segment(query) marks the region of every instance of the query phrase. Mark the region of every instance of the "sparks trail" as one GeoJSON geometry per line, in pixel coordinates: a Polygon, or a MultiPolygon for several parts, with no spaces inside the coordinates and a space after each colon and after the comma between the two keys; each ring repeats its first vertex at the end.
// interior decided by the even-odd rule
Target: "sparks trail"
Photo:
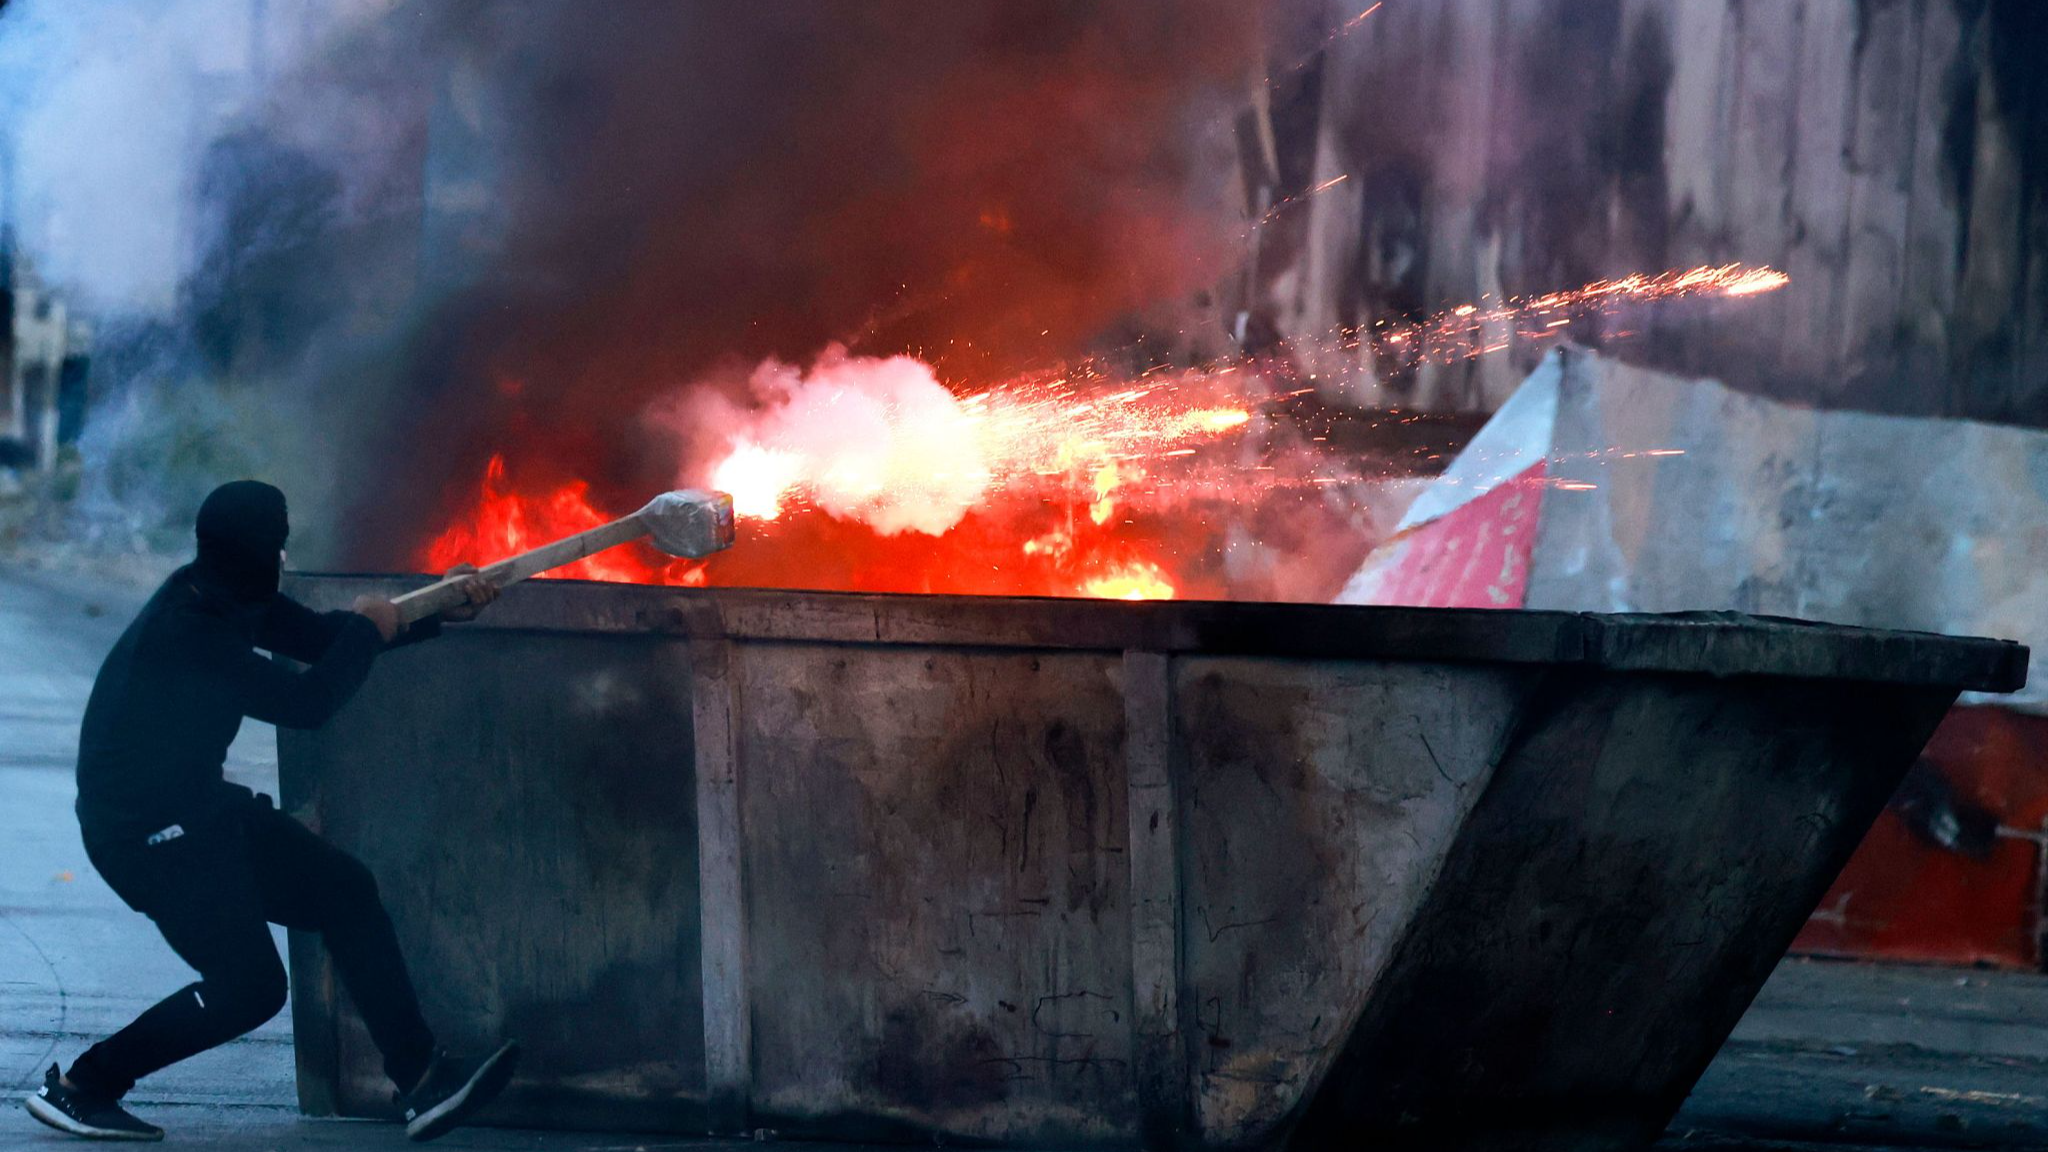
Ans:
{"type": "Polygon", "coordinates": [[[1355,29],[1384,6],[1384,0],[1373,4],[1358,15],[1350,19],[1340,30],[1339,35],[1346,34],[1355,29]]]}
{"type": "Polygon", "coordinates": [[[1776,291],[1790,284],[1788,275],[1768,267],[1751,267],[1739,263],[1599,280],[1580,288],[1527,297],[1511,297],[1499,304],[1467,303],[1418,322],[1379,321],[1370,332],[1345,332],[1339,336],[1346,349],[1369,349],[1375,357],[1398,367],[1429,363],[1450,363],[1510,348],[1513,339],[1538,340],[1559,337],[1575,322],[1596,315],[1615,315],[1627,307],[1692,298],[1744,298],[1776,291]]]}
{"type": "Polygon", "coordinates": [[[753,428],[736,436],[730,454],[709,475],[711,486],[732,494],[740,516],[774,521],[791,507],[816,506],[891,533],[908,529],[939,536],[969,510],[1002,493],[1067,488],[1084,495],[1098,524],[1114,510],[1113,492],[1144,472],[1146,463],[1193,451],[1187,446],[1222,436],[1246,425],[1253,417],[1238,395],[1242,385],[1215,374],[1190,371],[1120,380],[1098,377],[1090,364],[1071,372],[1022,375],[990,389],[958,397],[938,383],[928,367],[903,357],[885,361],[829,356],[799,380],[778,372],[772,405],[753,428]]]}
{"type": "MultiPolygon", "coordinates": [[[[1743,299],[1775,292],[1790,285],[1790,276],[1771,267],[1733,263],[1652,273],[1636,273],[1533,296],[1510,296],[1502,303],[1472,302],[1444,309],[1420,321],[1380,320],[1370,330],[1338,329],[1326,335],[1323,347],[1368,348],[1395,368],[1427,362],[1449,363],[1495,353],[1511,347],[1513,338],[1544,340],[1567,334],[1573,324],[1598,316],[1616,316],[1633,307],[1690,299],[1743,299]]],[[[1062,373],[1056,383],[1072,383],[1077,390],[1093,385],[1116,388],[1126,379],[1112,365],[1119,353],[1106,353],[1080,361],[1062,373]]],[[[1178,379],[1220,381],[1236,373],[1247,379],[1257,376],[1258,364],[1244,360],[1211,369],[1181,373],[1178,379]]],[[[1312,392],[1313,388],[1278,394],[1261,393],[1250,399],[1251,407],[1312,392]]],[[[993,391],[1023,387],[1054,376],[1050,373],[1008,381],[993,391]]],[[[1303,197],[1326,191],[1349,178],[1342,175],[1310,190],[1303,197]]],[[[1161,366],[1139,375],[1140,381],[1173,372],[1161,366]]],[[[1638,333],[1626,330],[1606,333],[1610,339],[1626,339],[1638,333]]],[[[1297,196],[1274,206],[1276,212],[1301,198],[1297,196]]]]}
{"type": "Polygon", "coordinates": [[[1265,83],[1270,86],[1275,82],[1276,76],[1286,76],[1303,70],[1331,47],[1356,31],[1386,6],[1384,0],[1379,0],[1345,21],[1321,40],[1315,48],[1278,70],[1276,74],[1265,77],[1265,83]]]}
{"type": "Polygon", "coordinates": [[[1253,225],[1255,229],[1270,223],[1280,216],[1284,211],[1330,190],[1349,179],[1349,173],[1334,177],[1316,185],[1301,193],[1283,198],[1268,209],[1253,225]]]}

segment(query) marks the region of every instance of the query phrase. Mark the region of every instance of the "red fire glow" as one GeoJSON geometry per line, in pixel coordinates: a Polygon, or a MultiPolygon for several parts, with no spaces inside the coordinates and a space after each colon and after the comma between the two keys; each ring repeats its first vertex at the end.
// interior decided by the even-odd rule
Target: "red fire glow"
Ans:
{"type": "MultiPolygon", "coordinates": [[[[588,500],[588,484],[573,481],[538,495],[523,495],[508,488],[503,455],[494,455],[490,460],[470,520],[451,526],[427,546],[423,558],[428,570],[439,572],[465,562],[488,563],[600,525],[616,518],[594,508],[588,500]]],[[[693,586],[705,583],[704,563],[670,558],[642,544],[600,552],[546,574],[546,578],[578,579],[613,582],[693,586]]]]}
{"type": "MultiPolygon", "coordinates": [[[[1141,529],[1128,520],[1106,525],[1086,511],[1114,506],[1108,495],[1076,515],[1037,496],[1012,495],[973,512],[957,527],[936,538],[915,532],[883,537],[858,524],[840,521],[805,505],[792,514],[742,520],[742,544],[717,566],[666,557],[643,543],[609,550],[549,573],[547,577],[680,586],[797,586],[872,591],[1005,595],[1044,595],[1136,600],[1174,598],[1178,588],[1160,560],[1197,547],[1199,542],[1151,524],[1141,529]]],[[[503,456],[492,457],[469,518],[443,532],[422,553],[423,566],[438,572],[463,562],[489,562],[607,522],[615,517],[591,504],[587,484],[576,481],[523,494],[509,478],[503,456]]],[[[1221,589],[1197,582],[1195,588],[1215,596],[1221,589]]]]}

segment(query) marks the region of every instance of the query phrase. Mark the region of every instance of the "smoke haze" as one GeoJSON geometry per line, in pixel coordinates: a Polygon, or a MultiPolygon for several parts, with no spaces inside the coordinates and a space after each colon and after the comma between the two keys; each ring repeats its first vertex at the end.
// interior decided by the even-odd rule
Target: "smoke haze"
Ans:
{"type": "MultiPolygon", "coordinates": [[[[101,390],[208,391],[212,406],[164,402],[146,411],[224,413],[199,433],[233,441],[246,408],[267,412],[255,442],[209,455],[273,475],[332,530],[307,534],[311,562],[403,568],[499,451],[516,482],[587,478],[608,502],[633,507],[707,450],[641,418],[659,398],[698,389],[746,399],[759,363],[808,364],[835,341],[857,356],[915,355],[955,387],[1083,351],[1107,331],[1128,332],[1148,306],[1212,285],[1232,268],[1241,221],[1226,185],[1229,110],[1260,55],[1259,8],[1233,2],[949,4],[446,2],[364,0],[314,6],[245,0],[17,0],[0,13],[0,59],[14,123],[23,233],[42,269],[128,319],[101,339],[101,390]]],[[[151,420],[135,416],[93,450],[108,476],[151,420]]]]}

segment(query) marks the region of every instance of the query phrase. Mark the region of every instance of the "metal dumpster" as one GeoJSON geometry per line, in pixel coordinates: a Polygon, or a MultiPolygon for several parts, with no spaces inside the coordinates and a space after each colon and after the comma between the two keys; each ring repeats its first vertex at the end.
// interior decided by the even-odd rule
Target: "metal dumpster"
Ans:
{"type": "MultiPolygon", "coordinates": [[[[529,1055],[493,1119],[508,1124],[1067,1146],[1636,1149],[1656,1138],[1960,690],[2011,691],[2024,683],[2027,650],[2012,644],[1745,618],[892,596],[540,582],[514,588],[482,621],[384,659],[359,697],[321,731],[280,735],[284,804],[379,875],[431,1019],[455,1047],[518,1035],[529,1055]]],[[[382,1115],[391,1107],[375,1054],[316,940],[292,939],[300,1103],[313,1114],[382,1115]]],[[[317,606],[407,589],[417,579],[298,576],[289,590],[317,606]]]]}

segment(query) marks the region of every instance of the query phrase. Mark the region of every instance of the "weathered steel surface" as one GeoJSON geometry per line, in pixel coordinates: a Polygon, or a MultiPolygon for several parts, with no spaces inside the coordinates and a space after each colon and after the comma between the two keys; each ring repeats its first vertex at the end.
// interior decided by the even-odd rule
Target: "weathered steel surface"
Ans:
{"type": "MultiPolygon", "coordinates": [[[[1676,1106],[1960,687],[2007,691],[2024,680],[2025,650],[2009,645],[1755,620],[1207,604],[1123,604],[545,584],[515,588],[484,622],[391,658],[332,725],[280,740],[288,804],[379,872],[432,1019],[459,1045],[518,1032],[533,1052],[497,1118],[513,1122],[1080,1146],[1322,1146],[1372,1136],[1395,1147],[1625,1148],[1641,1144],[1676,1106]]],[[[303,1105],[353,1114],[388,1108],[372,1052],[314,945],[295,945],[303,1105]]],[[[310,577],[293,589],[315,604],[406,586],[397,579],[310,577]]]]}
{"type": "MultiPolygon", "coordinates": [[[[286,735],[279,750],[293,765],[283,784],[285,807],[373,863],[428,1013],[446,1045],[474,1051],[501,1033],[527,1041],[522,1088],[498,1114],[510,1122],[619,1125],[696,1123],[703,1095],[704,1047],[698,972],[697,803],[692,781],[691,664],[687,647],[644,638],[501,634],[479,630],[390,655],[345,717],[323,733],[286,735]]],[[[371,1041],[317,952],[293,947],[300,1081],[344,1114],[387,1114],[393,1106],[371,1041]]]]}
{"type": "Polygon", "coordinates": [[[1210,1140],[1252,1140],[1285,1123],[1323,1068],[1439,869],[1457,829],[1485,789],[1493,757],[1539,669],[1189,657],[1177,666],[1178,744],[1183,749],[1186,907],[1185,995],[1191,1002],[1198,1128],[1210,1140]]]}
{"type": "Polygon", "coordinates": [[[1369,1131],[1377,1148],[1466,1150],[1642,1148],[1653,1142],[1734,1025],[1948,706],[1942,696],[1899,686],[1570,672],[1550,677],[1520,708],[1485,797],[1459,831],[1427,900],[1414,913],[1296,1137],[1296,1148],[1335,1148],[1341,1136],[1369,1131]]]}
{"type": "Polygon", "coordinates": [[[1106,1142],[1132,1130],[1134,1112],[1123,706],[1115,654],[776,645],[743,648],[738,656],[749,938],[754,959],[753,1107],[806,1134],[867,1138],[947,1132],[1000,1140],[1024,1128],[1056,1142],[1106,1142]]]}

